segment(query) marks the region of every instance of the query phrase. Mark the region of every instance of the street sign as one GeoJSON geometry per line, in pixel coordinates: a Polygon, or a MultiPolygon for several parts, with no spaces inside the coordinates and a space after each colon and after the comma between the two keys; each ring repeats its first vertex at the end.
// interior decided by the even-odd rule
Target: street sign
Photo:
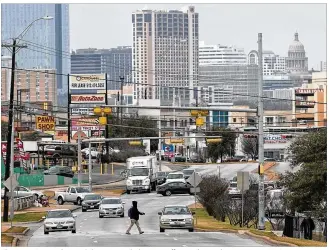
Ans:
{"type": "Polygon", "coordinates": [[[196,126],[203,126],[204,124],[204,118],[200,117],[199,117],[197,118],[196,119],[196,126]]]}
{"type": "Polygon", "coordinates": [[[142,141],[129,141],[129,145],[134,146],[138,146],[142,145],[142,141]]]}
{"type": "Polygon", "coordinates": [[[209,115],[209,111],[207,110],[191,110],[190,113],[190,115],[194,117],[203,116],[207,116],[209,115]]]}
{"type": "Polygon", "coordinates": [[[106,125],[107,123],[107,117],[99,117],[99,123],[102,125],[106,125]]]}
{"type": "Polygon", "coordinates": [[[28,127],[15,127],[15,131],[20,132],[28,131],[31,129],[28,127]]]}
{"type": "Polygon", "coordinates": [[[16,174],[12,174],[4,183],[3,181],[4,186],[7,187],[10,192],[16,188],[19,184],[16,179],[17,178],[16,174]]]}
{"type": "Polygon", "coordinates": [[[184,143],[184,139],[170,139],[170,143],[176,144],[177,142],[177,144],[180,143],[184,143]]]}
{"type": "Polygon", "coordinates": [[[191,193],[199,193],[200,191],[200,187],[195,187],[197,188],[191,187],[190,190],[191,193]]]}
{"type": "Polygon", "coordinates": [[[215,139],[209,138],[210,139],[206,138],[206,142],[209,143],[218,143],[222,141],[222,138],[213,138],[215,139]]]}
{"type": "Polygon", "coordinates": [[[237,172],[237,188],[243,192],[249,189],[249,172],[242,171],[238,171],[240,172],[237,172]]]}
{"type": "Polygon", "coordinates": [[[55,129],[55,118],[50,116],[36,116],[36,129],[39,129],[43,131],[54,131],[55,129]]]}
{"type": "Polygon", "coordinates": [[[192,185],[193,187],[197,187],[200,183],[202,180],[201,176],[195,172],[193,172],[195,173],[191,175],[186,181],[192,185]]]}

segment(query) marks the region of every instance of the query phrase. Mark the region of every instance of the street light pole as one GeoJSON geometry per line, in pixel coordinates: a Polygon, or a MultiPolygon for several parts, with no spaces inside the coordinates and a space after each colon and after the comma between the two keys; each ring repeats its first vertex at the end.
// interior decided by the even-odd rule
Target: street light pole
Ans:
{"type": "MultiPolygon", "coordinates": [[[[121,87],[120,100],[120,104],[122,107],[123,103],[123,89],[124,79],[123,75],[122,78],[120,75],[121,87]]],[[[121,106],[120,111],[120,119],[121,119],[120,123],[122,126],[123,114],[123,109],[121,106]]]]}
{"type": "Polygon", "coordinates": [[[263,124],[263,62],[262,53],[263,55],[262,46],[262,33],[258,33],[258,60],[259,78],[258,108],[258,139],[259,145],[258,152],[258,156],[260,168],[259,177],[259,209],[258,230],[265,230],[265,222],[264,218],[265,214],[264,194],[264,174],[262,170],[264,161],[264,142],[263,135],[264,137],[263,124]]]}
{"type": "MultiPolygon", "coordinates": [[[[11,75],[10,96],[9,101],[8,124],[8,132],[6,161],[5,176],[5,180],[7,180],[12,173],[10,173],[10,170],[12,149],[10,145],[12,144],[13,118],[13,109],[14,93],[15,77],[16,55],[17,51],[19,51],[15,49],[24,48],[28,47],[26,46],[22,46],[17,44],[17,40],[22,38],[31,27],[36,21],[44,19],[45,20],[50,20],[53,18],[52,17],[45,17],[39,18],[35,20],[23,30],[23,31],[17,38],[13,39],[13,44],[11,45],[2,45],[2,47],[12,47],[12,58],[11,75]]],[[[8,191],[9,191],[7,187],[5,187],[4,198],[3,221],[4,222],[8,222],[9,202],[8,195],[8,191]]]]}

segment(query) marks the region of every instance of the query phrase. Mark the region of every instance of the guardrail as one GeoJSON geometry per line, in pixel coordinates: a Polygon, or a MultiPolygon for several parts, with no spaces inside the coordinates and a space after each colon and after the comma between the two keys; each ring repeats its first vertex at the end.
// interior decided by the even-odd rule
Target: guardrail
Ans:
{"type": "Polygon", "coordinates": [[[17,211],[32,207],[35,201],[35,196],[33,195],[29,196],[28,196],[16,198],[14,200],[14,210],[17,211]]]}

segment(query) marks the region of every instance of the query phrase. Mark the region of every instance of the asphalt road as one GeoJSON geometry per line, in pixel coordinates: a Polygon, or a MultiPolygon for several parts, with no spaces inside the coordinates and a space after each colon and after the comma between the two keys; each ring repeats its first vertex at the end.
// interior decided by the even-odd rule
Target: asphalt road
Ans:
{"type": "Polygon", "coordinates": [[[245,236],[216,232],[190,232],[183,230],[168,230],[164,233],[159,232],[158,216],[157,212],[161,210],[165,205],[176,204],[188,205],[194,202],[193,196],[185,195],[181,195],[166,197],[153,193],[149,194],[137,194],[123,195],[122,198],[126,203],[125,208],[125,218],[98,218],[98,211],[93,211],[82,213],[80,210],[74,213],[78,216],[76,221],[77,229],[77,233],[73,234],[70,232],[53,232],[48,235],[44,235],[42,226],[34,232],[28,243],[28,247],[124,247],[250,247],[269,246],[262,242],[257,242],[252,239],[245,236]],[[127,216],[129,208],[133,200],[138,201],[139,209],[147,214],[140,217],[140,224],[145,234],[139,235],[136,226],[131,231],[131,235],[126,235],[125,232],[128,227],[130,222],[127,216]]]}

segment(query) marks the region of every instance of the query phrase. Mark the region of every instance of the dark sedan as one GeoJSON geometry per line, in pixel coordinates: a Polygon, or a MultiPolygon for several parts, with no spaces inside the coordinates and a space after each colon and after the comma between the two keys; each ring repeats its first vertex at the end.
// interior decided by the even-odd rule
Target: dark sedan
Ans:
{"type": "Polygon", "coordinates": [[[71,168],[72,167],[64,166],[53,166],[48,169],[50,170],[45,170],[44,173],[44,175],[57,175],[72,178],[74,177],[74,174],[71,168]]]}
{"type": "Polygon", "coordinates": [[[88,194],[87,196],[86,194],[82,203],[82,212],[84,212],[88,210],[89,209],[99,209],[100,203],[102,199],[102,196],[97,194],[88,194]]]}
{"type": "Polygon", "coordinates": [[[192,186],[188,183],[177,181],[178,182],[173,182],[165,183],[159,186],[157,186],[157,192],[158,194],[162,194],[164,196],[169,196],[172,194],[191,194],[190,190],[192,186]]]}

